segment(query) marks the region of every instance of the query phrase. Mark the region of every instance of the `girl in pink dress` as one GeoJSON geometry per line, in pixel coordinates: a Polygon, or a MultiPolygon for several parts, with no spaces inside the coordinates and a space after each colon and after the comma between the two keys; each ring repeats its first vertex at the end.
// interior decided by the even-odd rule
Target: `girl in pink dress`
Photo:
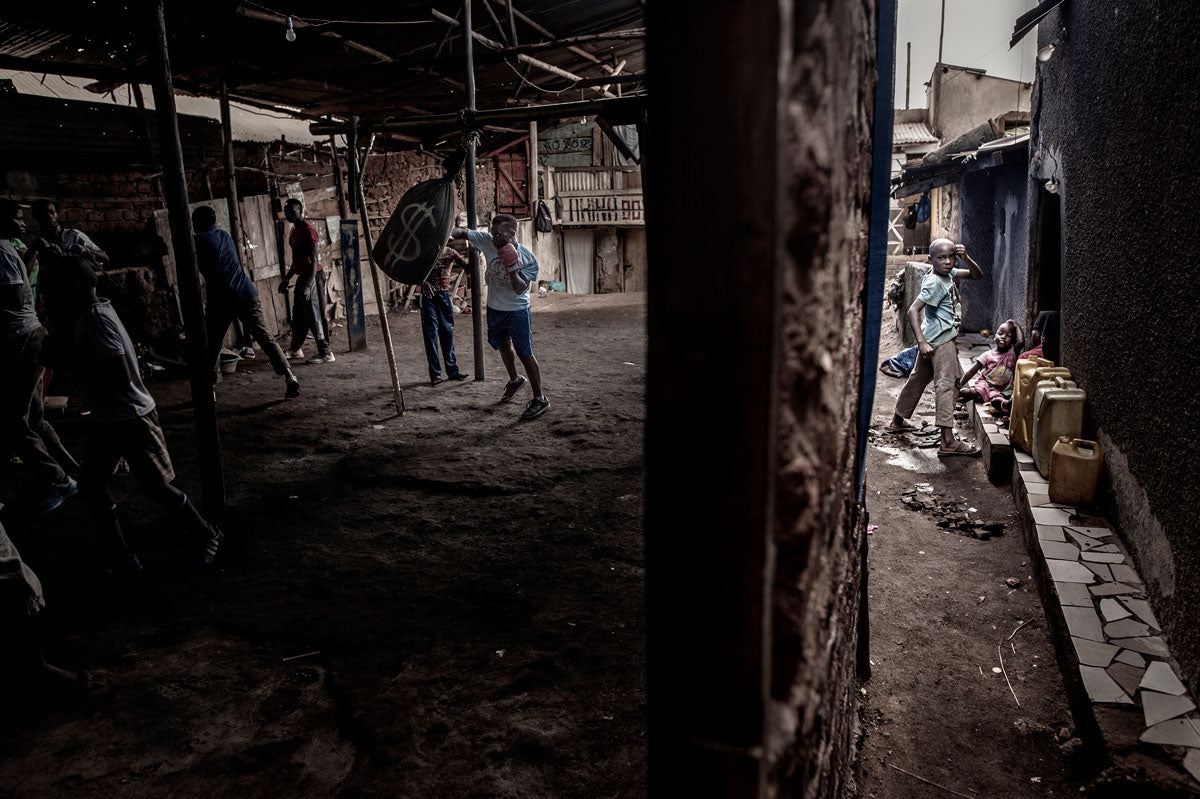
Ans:
{"type": "Polygon", "coordinates": [[[1022,348],[1024,343],[1021,328],[1013,319],[1007,319],[997,330],[993,338],[994,348],[979,356],[961,378],[961,397],[967,401],[981,400],[1000,410],[1007,411],[1011,404],[1017,354],[1022,348]],[[968,382],[975,378],[973,383],[968,382]]]}

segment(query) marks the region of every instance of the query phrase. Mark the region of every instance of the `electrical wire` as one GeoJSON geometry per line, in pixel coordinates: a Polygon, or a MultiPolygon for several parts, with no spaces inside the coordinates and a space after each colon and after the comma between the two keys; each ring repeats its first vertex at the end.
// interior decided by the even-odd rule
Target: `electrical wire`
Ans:
{"type": "Polygon", "coordinates": [[[417,20],[364,20],[342,19],[329,19],[299,16],[294,14],[287,14],[249,0],[243,0],[243,4],[282,17],[286,17],[309,24],[343,24],[366,25],[406,25],[429,24],[434,23],[433,19],[417,20]]]}

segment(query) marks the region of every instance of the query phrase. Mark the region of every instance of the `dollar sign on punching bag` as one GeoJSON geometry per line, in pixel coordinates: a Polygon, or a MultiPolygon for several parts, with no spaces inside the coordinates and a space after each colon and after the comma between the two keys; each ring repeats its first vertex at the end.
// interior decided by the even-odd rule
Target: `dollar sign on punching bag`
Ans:
{"type": "Polygon", "coordinates": [[[408,284],[419,284],[425,280],[447,241],[455,214],[455,202],[452,179],[448,176],[418,183],[405,193],[375,244],[372,252],[380,268],[395,281],[408,284]]]}

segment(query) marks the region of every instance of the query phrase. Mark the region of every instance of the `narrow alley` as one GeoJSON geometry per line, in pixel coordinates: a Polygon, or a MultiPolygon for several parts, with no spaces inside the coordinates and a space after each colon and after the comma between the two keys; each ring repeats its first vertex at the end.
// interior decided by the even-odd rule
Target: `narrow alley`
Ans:
{"type": "MultiPolygon", "coordinates": [[[[883,799],[913,799],[941,794],[927,780],[964,796],[1062,797],[1076,794],[1079,782],[1071,776],[1070,756],[1079,746],[1012,495],[1007,487],[989,483],[981,458],[938,459],[932,438],[886,433],[903,380],[881,375],[876,390],[868,457],[866,506],[870,515],[868,605],[871,624],[871,679],[863,684],[862,708],[865,737],[860,762],[861,796],[883,799]]],[[[895,326],[885,323],[880,344],[881,354],[901,349],[895,326]]],[[[931,391],[918,407],[915,424],[934,419],[931,391]]]]}

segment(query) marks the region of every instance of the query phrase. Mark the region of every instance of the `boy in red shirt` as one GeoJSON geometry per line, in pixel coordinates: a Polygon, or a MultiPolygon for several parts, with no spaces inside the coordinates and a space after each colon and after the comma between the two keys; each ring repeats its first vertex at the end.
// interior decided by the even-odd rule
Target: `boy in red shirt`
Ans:
{"type": "Polygon", "coordinates": [[[285,218],[294,225],[289,240],[293,263],[279,286],[280,293],[287,294],[291,277],[294,273],[297,277],[293,300],[293,332],[287,358],[299,360],[303,358],[302,345],[308,333],[312,332],[317,348],[317,354],[307,363],[328,363],[336,360],[330,348],[325,311],[325,297],[326,277],[318,256],[318,232],[305,218],[304,205],[294,197],[285,203],[285,218]]]}

